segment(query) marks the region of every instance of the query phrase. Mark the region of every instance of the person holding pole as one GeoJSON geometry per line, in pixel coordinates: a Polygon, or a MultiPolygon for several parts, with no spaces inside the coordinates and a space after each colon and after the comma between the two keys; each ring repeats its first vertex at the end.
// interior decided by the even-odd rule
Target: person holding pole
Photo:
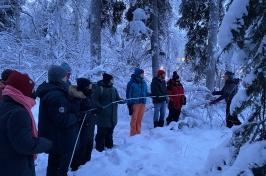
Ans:
{"type": "Polygon", "coordinates": [[[141,133],[141,127],[142,119],[144,114],[146,101],[146,98],[137,98],[140,97],[147,97],[149,94],[147,89],[147,85],[144,79],[144,70],[140,69],[141,68],[136,68],[134,74],[131,79],[131,83],[129,85],[128,83],[127,92],[127,99],[131,99],[133,100],[129,100],[128,103],[131,107],[132,106],[133,111],[131,117],[130,128],[131,126],[130,132],[130,136],[133,136],[141,133]]]}
{"type": "Polygon", "coordinates": [[[117,103],[113,103],[118,101],[120,105],[124,103],[123,99],[119,96],[117,89],[113,86],[113,76],[109,74],[105,73],[102,74],[103,78],[100,82],[99,80],[97,87],[95,89],[94,93],[92,94],[92,98],[97,108],[98,109],[96,122],[97,126],[97,132],[95,142],[96,140],[96,150],[100,152],[104,151],[106,146],[107,149],[113,148],[113,135],[114,129],[117,123],[117,113],[118,107],[117,103]]]}
{"type": "Polygon", "coordinates": [[[166,87],[165,76],[165,71],[163,70],[158,70],[157,75],[158,76],[154,77],[151,83],[151,95],[156,97],[153,98],[154,110],[154,128],[159,127],[163,127],[164,125],[164,119],[165,117],[167,100],[168,100],[166,87]]]}
{"type": "Polygon", "coordinates": [[[94,135],[95,128],[96,122],[96,115],[97,109],[95,109],[94,100],[93,102],[92,95],[91,97],[93,91],[92,86],[92,84],[90,80],[85,78],[78,78],[77,80],[77,84],[76,91],[79,95],[81,91],[85,98],[79,97],[72,94],[72,96],[77,98],[79,100],[80,104],[80,133],[78,137],[79,144],[77,148],[75,149],[73,159],[71,163],[71,167],[72,171],[77,171],[80,165],[84,165],[86,162],[91,160],[91,154],[93,149],[94,135]]]}
{"type": "Polygon", "coordinates": [[[234,73],[233,73],[229,71],[225,71],[223,79],[224,77],[225,84],[223,88],[219,91],[214,91],[213,90],[212,95],[220,95],[217,99],[213,100],[208,104],[213,105],[219,102],[224,99],[225,99],[226,103],[226,125],[229,129],[230,128],[235,125],[241,125],[241,123],[238,118],[236,113],[233,112],[231,115],[230,110],[230,106],[233,98],[236,94],[238,90],[238,85],[240,81],[239,79],[234,79],[234,73]]]}
{"type": "Polygon", "coordinates": [[[39,135],[41,137],[45,137],[53,142],[53,148],[49,151],[47,171],[47,176],[67,176],[69,165],[72,155],[78,133],[79,129],[79,123],[78,108],[77,110],[73,107],[79,107],[73,105],[68,96],[69,92],[68,93],[67,78],[67,71],[60,66],[53,65],[49,68],[48,75],[48,83],[44,82],[38,88],[36,94],[40,99],[39,116],[39,125],[38,123],[39,135]]]}
{"type": "Polygon", "coordinates": [[[169,96],[169,102],[168,104],[169,114],[166,120],[168,126],[172,121],[176,122],[180,119],[179,118],[181,111],[182,106],[186,104],[186,98],[184,94],[184,89],[180,81],[180,78],[176,71],[174,71],[173,74],[172,79],[170,79],[167,83],[167,93],[169,96]]]}

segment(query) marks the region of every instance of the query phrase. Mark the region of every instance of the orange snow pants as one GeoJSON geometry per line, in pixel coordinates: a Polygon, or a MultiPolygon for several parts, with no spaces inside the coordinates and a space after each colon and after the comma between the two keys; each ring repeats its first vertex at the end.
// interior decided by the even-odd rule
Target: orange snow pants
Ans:
{"type": "Polygon", "coordinates": [[[144,114],[145,108],[145,104],[134,104],[133,107],[133,113],[131,117],[131,120],[130,124],[131,128],[130,132],[130,136],[134,136],[134,135],[142,133],[141,132],[141,127],[142,119],[144,114]]]}

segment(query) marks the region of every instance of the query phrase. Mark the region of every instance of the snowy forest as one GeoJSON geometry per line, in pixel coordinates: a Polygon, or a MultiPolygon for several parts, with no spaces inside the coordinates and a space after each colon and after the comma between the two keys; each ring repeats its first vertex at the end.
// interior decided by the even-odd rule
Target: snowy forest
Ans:
{"type": "MultiPolygon", "coordinates": [[[[0,72],[6,69],[12,69],[29,75],[37,87],[47,80],[50,66],[68,62],[72,70],[70,80],[75,86],[77,78],[87,78],[96,84],[102,77],[103,72],[113,75],[114,85],[119,95],[125,101],[127,97],[127,86],[132,74],[139,68],[144,72],[144,79],[148,86],[148,92],[152,92],[151,85],[159,70],[165,70],[165,82],[171,79],[175,70],[179,77],[183,87],[186,100],[182,108],[179,120],[159,128],[154,128],[153,120],[155,107],[152,97],[147,99],[142,125],[142,131],[140,135],[130,136],[130,117],[126,104],[118,104],[118,121],[113,133],[114,148],[99,152],[93,148],[90,161],[74,172],[69,171],[69,176],[177,176],[266,176],[266,0],[0,0],[0,72]],[[214,92],[219,92],[225,85],[223,78],[228,73],[239,81],[229,106],[224,99],[218,103],[214,92]],[[237,116],[241,124],[228,129],[226,123],[226,117],[228,113],[237,116]]],[[[48,154],[39,154],[35,162],[36,176],[45,176],[48,159],[48,154]]],[[[36,123],[38,123],[40,99],[36,98],[36,104],[32,110],[36,123]]],[[[169,114],[167,105],[165,117],[169,114]]],[[[0,155],[3,154],[0,143],[0,155]]],[[[0,176],[2,171],[0,165],[0,176]]]]}

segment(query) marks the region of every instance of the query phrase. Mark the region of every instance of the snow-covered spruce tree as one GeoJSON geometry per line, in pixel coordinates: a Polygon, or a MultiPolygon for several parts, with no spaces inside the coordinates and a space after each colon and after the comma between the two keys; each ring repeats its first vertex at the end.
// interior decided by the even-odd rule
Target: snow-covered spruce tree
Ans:
{"type": "Polygon", "coordinates": [[[134,40],[138,37],[140,43],[142,39],[150,42],[150,49],[146,53],[153,59],[151,60],[152,66],[152,72],[154,76],[162,63],[162,58],[160,58],[166,54],[163,50],[163,44],[166,40],[170,21],[169,18],[171,11],[171,7],[169,1],[161,0],[157,0],[153,1],[149,0],[138,0],[131,3],[126,15],[127,19],[130,23],[129,29],[124,31],[131,31],[127,33],[135,34],[134,40]],[[143,18],[138,18],[141,16],[146,16],[143,18]],[[137,33],[142,35],[135,35],[137,33]],[[143,26],[141,28],[138,26],[143,26]],[[149,34],[151,30],[151,35],[149,34]],[[144,13],[144,15],[140,15],[144,13]]]}
{"type": "Polygon", "coordinates": [[[207,53],[208,28],[209,18],[209,7],[208,0],[197,0],[199,1],[191,0],[182,0],[180,7],[180,11],[181,17],[176,24],[182,29],[187,30],[187,35],[188,41],[185,48],[185,55],[186,61],[193,63],[193,66],[196,73],[195,80],[198,80],[203,77],[205,69],[207,66],[207,62],[208,58],[207,53]]]}
{"type": "MultiPolygon", "coordinates": [[[[247,9],[247,13],[242,18],[237,20],[238,28],[231,31],[233,36],[233,40],[231,44],[235,45],[241,49],[247,56],[243,58],[245,63],[243,69],[245,75],[243,78],[243,83],[245,88],[245,92],[239,92],[238,93],[233,100],[233,106],[231,106],[231,112],[235,112],[239,113],[246,109],[251,109],[250,115],[246,124],[236,131],[232,139],[232,144],[236,149],[236,157],[241,147],[246,143],[254,143],[258,141],[266,140],[266,10],[266,1],[264,0],[260,1],[250,0],[247,9]],[[243,97],[243,93],[244,93],[244,99],[243,97]]],[[[260,175],[266,175],[266,161],[263,166],[254,165],[253,173],[264,173],[260,175]],[[254,169],[257,167],[262,169],[254,169]]]]}
{"type": "Polygon", "coordinates": [[[240,72],[242,75],[242,83],[238,92],[234,97],[230,109],[232,113],[244,113],[248,116],[243,125],[239,128],[234,130],[232,138],[223,145],[223,148],[219,148],[212,153],[210,158],[220,158],[219,161],[213,162],[213,166],[208,166],[209,168],[207,172],[217,172],[217,170],[222,172],[226,175],[249,175],[262,176],[266,175],[266,167],[265,156],[263,156],[263,151],[265,154],[266,142],[266,73],[266,10],[265,12],[266,5],[265,0],[259,1],[252,0],[248,1],[234,0],[230,5],[228,11],[225,15],[221,28],[220,46],[224,46],[225,54],[229,52],[237,52],[238,60],[243,63],[240,72]],[[225,155],[219,156],[220,151],[227,151],[225,155]],[[247,151],[253,153],[248,153],[249,157],[245,157],[247,151]]]}
{"type": "Polygon", "coordinates": [[[222,19],[224,13],[223,6],[224,0],[197,0],[199,1],[191,0],[182,0],[180,7],[181,18],[177,21],[177,25],[182,29],[187,30],[187,37],[188,41],[185,48],[185,55],[187,63],[192,63],[195,74],[195,82],[203,78],[207,78],[206,81],[206,85],[211,91],[214,87],[216,62],[217,42],[217,37],[218,29],[222,19]]]}

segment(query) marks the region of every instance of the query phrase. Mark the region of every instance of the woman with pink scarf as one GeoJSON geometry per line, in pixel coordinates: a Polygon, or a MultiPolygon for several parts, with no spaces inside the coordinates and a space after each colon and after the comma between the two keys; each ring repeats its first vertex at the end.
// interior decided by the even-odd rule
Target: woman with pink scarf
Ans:
{"type": "Polygon", "coordinates": [[[30,79],[28,75],[19,72],[15,71],[8,77],[5,86],[2,92],[3,99],[0,103],[0,174],[7,176],[35,176],[35,169],[34,162],[37,153],[48,152],[52,145],[52,143],[47,139],[38,137],[37,129],[31,109],[35,105],[35,101],[32,97],[31,99],[34,86],[34,82],[30,79]]]}

